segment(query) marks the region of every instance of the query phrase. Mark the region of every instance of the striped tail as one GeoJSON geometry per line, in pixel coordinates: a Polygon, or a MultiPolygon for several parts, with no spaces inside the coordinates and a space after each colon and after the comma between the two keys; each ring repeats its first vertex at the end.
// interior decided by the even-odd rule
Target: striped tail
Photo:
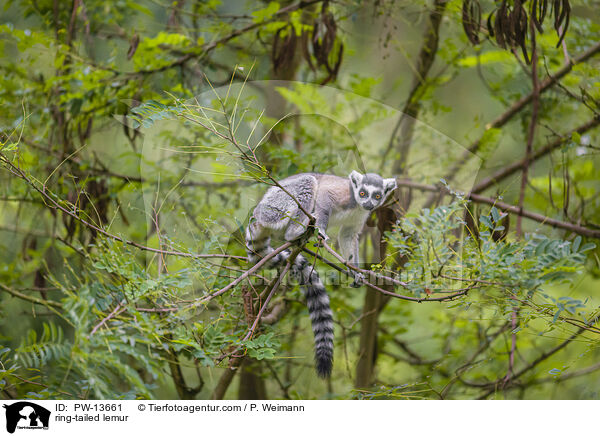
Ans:
{"type": "MultiPolygon", "coordinates": [[[[328,294],[317,272],[304,256],[298,254],[291,269],[291,273],[298,281],[305,295],[315,341],[315,363],[318,376],[326,379],[331,374],[333,362],[333,319],[328,294]]],[[[249,262],[254,265],[262,258],[274,250],[270,245],[270,237],[261,233],[259,224],[251,223],[246,230],[246,246],[249,262]]],[[[290,250],[284,250],[272,258],[267,264],[266,268],[276,268],[282,265],[291,254],[290,250]]]]}
{"type": "MultiPolygon", "coordinates": [[[[255,221],[251,220],[251,221],[246,230],[245,239],[245,246],[249,263],[254,264],[270,254],[274,251],[270,244],[271,239],[268,233],[255,221]]],[[[290,255],[290,250],[284,250],[273,257],[266,263],[265,267],[270,268],[278,268],[290,255]]]]}
{"type": "Polygon", "coordinates": [[[294,275],[299,278],[300,285],[304,292],[306,298],[314,336],[315,344],[315,358],[316,370],[319,377],[326,378],[330,376],[332,370],[333,360],[333,341],[334,337],[332,311],[330,307],[330,301],[325,288],[313,266],[302,255],[298,255],[294,263],[294,275]]]}

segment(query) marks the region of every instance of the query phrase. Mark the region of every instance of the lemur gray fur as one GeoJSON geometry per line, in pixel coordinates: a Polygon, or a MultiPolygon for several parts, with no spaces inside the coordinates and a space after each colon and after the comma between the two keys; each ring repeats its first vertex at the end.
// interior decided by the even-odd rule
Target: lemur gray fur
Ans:
{"type": "MultiPolygon", "coordinates": [[[[283,179],[279,183],[288,193],[277,187],[271,187],[263,197],[254,210],[245,234],[247,252],[250,263],[255,263],[261,258],[274,251],[270,244],[271,235],[292,242],[305,234],[308,228],[309,218],[298,206],[299,202],[304,209],[315,217],[315,225],[321,238],[328,241],[327,228],[331,225],[340,226],[338,242],[342,256],[353,266],[359,266],[359,235],[370,213],[384,202],[387,197],[397,186],[394,178],[384,179],[376,174],[361,174],[353,170],[348,177],[311,173],[302,173],[283,179]],[[298,203],[292,199],[290,194],[296,198],[298,203]]],[[[306,297],[315,340],[315,358],[317,374],[324,379],[331,374],[333,359],[333,318],[328,295],[317,273],[305,257],[298,255],[291,268],[292,276],[297,279],[306,297]]],[[[286,250],[273,257],[266,265],[270,268],[275,268],[283,264],[291,254],[290,250],[286,250]]],[[[355,273],[353,286],[360,286],[363,276],[355,273]]]]}

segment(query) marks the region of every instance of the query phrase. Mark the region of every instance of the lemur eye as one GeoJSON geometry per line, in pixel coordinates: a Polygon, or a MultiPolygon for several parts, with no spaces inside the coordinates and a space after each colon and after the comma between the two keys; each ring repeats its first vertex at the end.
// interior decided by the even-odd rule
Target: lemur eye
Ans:
{"type": "Polygon", "coordinates": [[[364,191],[360,191],[359,195],[361,196],[359,197],[365,197],[366,193],[364,191]]]}
{"type": "Polygon", "coordinates": [[[375,197],[375,199],[379,200],[381,197],[381,195],[380,194],[376,194],[375,197]]]}

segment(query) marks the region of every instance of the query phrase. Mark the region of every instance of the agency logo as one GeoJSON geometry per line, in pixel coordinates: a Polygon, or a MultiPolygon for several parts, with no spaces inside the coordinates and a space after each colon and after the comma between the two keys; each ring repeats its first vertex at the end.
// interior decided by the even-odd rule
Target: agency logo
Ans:
{"type": "Polygon", "coordinates": [[[43,407],[31,402],[21,401],[8,405],[2,405],[6,410],[6,428],[9,433],[14,433],[16,429],[48,429],[50,416],[51,412],[43,407]]]}

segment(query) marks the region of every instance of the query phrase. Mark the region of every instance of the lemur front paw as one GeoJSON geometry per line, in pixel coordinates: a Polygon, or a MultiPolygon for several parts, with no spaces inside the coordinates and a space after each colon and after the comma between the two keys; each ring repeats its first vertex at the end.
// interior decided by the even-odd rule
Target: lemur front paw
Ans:
{"type": "Polygon", "coordinates": [[[354,280],[350,285],[351,287],[356,288],[361,287],[364,282],[365,277],[362,273],[351,270],[351,272],[354,278],[354,280]]]}
{"type": "Polygon", "coordinates": [[[319,229],[317,233],[317,238],[318,236],[319,241],[314,244],[315,247],[321,247],[324,245],[321,243],[325,242],[326,243],[330,240],[329,236],[319,229]]]}

